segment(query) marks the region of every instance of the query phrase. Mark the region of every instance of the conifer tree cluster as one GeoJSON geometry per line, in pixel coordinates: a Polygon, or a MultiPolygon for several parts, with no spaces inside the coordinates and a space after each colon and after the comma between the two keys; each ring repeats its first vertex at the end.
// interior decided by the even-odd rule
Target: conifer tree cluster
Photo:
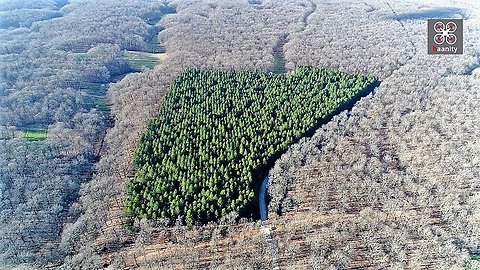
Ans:
{"type": "Polygon", "coordinates": [[[135,176],[128,184],[127,215],[147,219],[180,217],[188,224],[215,220],[233,211],[247,211],[254,197],[254,171],[267,163],[270,157],[287,147],[326,116],[359,92],[375,82],[375,78],[361,75],[353,75],[333,70],[302,66],[291,75],[242,71],[210,71],[188,70],[181,74],[172,84],[170,92],[164,97],[157,117],[150,124],[141,139],[134,154],[134,160],[137,170],[135,176]]]}

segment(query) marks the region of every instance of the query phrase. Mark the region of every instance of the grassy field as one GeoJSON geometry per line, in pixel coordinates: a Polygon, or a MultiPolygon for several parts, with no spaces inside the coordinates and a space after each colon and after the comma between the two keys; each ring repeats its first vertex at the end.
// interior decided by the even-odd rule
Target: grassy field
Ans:
{"type": "Polygon", "coordinates": [[[135,71],[141,71],[145,69],[153,69],[154,66],[158,63],[160,59],[159,55],[164,55],[162,54],[157,54],[141,52],[129,51],[125,54],[125,56],[131,68],[135,71]]]}
{"type": "Polygon", "coordinates": [[[88,95],[85,99],[85,103],[89,105],[90,107],[95,108],[100,111],[105,113],[109,113],[110,111],[110,109],[106,102],[105,98],[101,96],[88,95]]]}
{"type": "Polygon", "coordinates": [[[108,104],[106,102],[105,98],[96,98],[95,101],[95,107],[100,111],[108,115],[110,114],[110,108],[108,104]]]}
{"type": "Polygon", "coordinates": [[[150,53],[164,53],[165,51],[165,49],[161,46],[160,45],[158,39],[158,33],[154,35],[153,35],[151,39],[147,42],[147,46],[146,51],[150,53]]]}
{"type": "Polygon", "coordinates": [[[38,141],[45,140],[47,137],[48,133],[47,129],[41,128],[29,128],[18,132],[16,135],[16,137],[20,138],[24,138],[30,141],[38,141]]]}
{"type": "Polygon", "coordinates": [[[286,63],[284,54],[283,47],[286,42],[286,35],[285,35],[281,37],[280,38],[277,43],[274,47],[273,49],[274,63],[273,72],[279,74],[286,73],[286,69],[285,65],[286,63]]]}
{"type": "Polygon", "coordinates": [[[86,92],[88,95],[99,96],[103,96],[105,95],[107,91],[107,87],[105,84],[97,83],[88,83],[87,87],[85,88],[86,92]]]}
{"type": "Polygon", "coordinates": [[[85,89],[85,91],[87,95],[85,99],[85,103],[90,105],[91,106],[108,115],[110,113],[110,109],[108,105],[106,103],[105,96],[108,88],[105,84],[97,83],[89,83],[85,89]]]}
{"type": "Polygon", "coordinates": [[[286,73],[285,62],[285,58],[275,57],[274,64],[274,71],[272,72],[279,74],[286,73]]]}
{"type": "Polygon", "coordinates": [[[90,59],[90,57],[88,56],[86,52],[75,52],[77,53],[73,53],[74,58],[75,60],[80,62],[81,61],[86,61],[90,59]]]}

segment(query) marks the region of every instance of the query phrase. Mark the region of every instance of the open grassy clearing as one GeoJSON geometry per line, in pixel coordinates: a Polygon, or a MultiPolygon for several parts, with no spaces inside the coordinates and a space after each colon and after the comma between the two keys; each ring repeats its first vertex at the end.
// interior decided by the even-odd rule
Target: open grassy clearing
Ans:
{"type": "Polygon", "coordinates": [[[152,69],[161,61],[159,60],[163,60],[166,55],[163,53],[152,53],[132,51],[125,52],[125,56],[130,66],[134,71],[138,71],[139,72],[145,69],[152,69]]]}
{"type": "Polygon", "coordinates": [[[87,83],[85,90],[88,95],[97,96],[105,96],[108,88],[107,87],[105,84],[99,83],[87,83]]]}
{"type": "Polygon", "coordinates": [[[274,73],[281,74],[286,72],[285,65],[285,59],[283,58],[279,58],[275,57],[274,64],[274,73]]]}
{"type": "Polygon", "coordinates": [[[160,10],[149,14],[146,19],[146,23],[153,27],[155,30],[152,32],[154,33],[150,38],[145,40],[147,44],[146,51],[152,53],[161,53],[165,52],[165,49],[161,46],[160,45],[158,41],[158,33],[164,29],[156,25],[159,24],[159,23],[162,17],[167,14],[176,13],[175,8],[169,7],[165,7],[160,10]]]}
{"type": "Polygon", "coordinates": [[[85,52],[73,52],[75,53],[71,53],[73,54],[73,59],[74,57],[75,61],[81,62],[82,61],[86,61],[90,59],[90,56],[85,52]]]}
{"type": "Polygon", "coordinates": [[[106,101],[105,97],[99,96],[95,96],[89,95],[85,97],[85,103],[89,105],[90,107],[95,108],[100,111],[106,115],[108,115],[110,112],[110,108],[106,101]]]}
{"type": "Polygon", "coordinates": [[[158,39],[158,33],[154,35],[153,35],[149,41],[147,43],[146,51],[150,53],[164,53],[165,51],[165,49],[161,46],[160,45],[158,39]]]}
{"type": "Polygon", "coordinates": [[[107,105],[105,96],[108,89],[107,85],[100,83],[87,83],[85,88],[84,89],[87,95],[85,97],[85,103],[89,105],[91,107],[95,108],[100,111],[106,115],[109,115],[110,111],[110,109],[109,105],[107,105]]]}
{"type": "Polygon", "coordinates": [[[273,49],[274,63],[273,72],[278,74],[285,73],[286,73],[286,65],[285,67],[286,62],[283,47],[285,45],[287,36],[285,35],[281,37],[280,38],[277,43],[274,47],[273,49]]]}
{"type": "Polygon", "coordinates": [[[154,58],[158,60],[158,61],[162,61],[166,59],[167,58],[167,54],[165,53],[145,53],[141,52],[140,54],[145,56],[154,58]]]}
{"type": "Polygon", "coordinates": [[[96,98],[95,101],[95,107],[100,111],[107,115],[109,115],[111,110],[110,111],[110,106],[106,103],[106,99],[104,98],[96,98]]]}
{"type": "Polygon", "coordinates": [[[47,139],[48,131],[46,128],[28,128],[28,129],[17,131],[15,136],[18,138],[24,138],[30,141],[39,141],[47,139]]]}

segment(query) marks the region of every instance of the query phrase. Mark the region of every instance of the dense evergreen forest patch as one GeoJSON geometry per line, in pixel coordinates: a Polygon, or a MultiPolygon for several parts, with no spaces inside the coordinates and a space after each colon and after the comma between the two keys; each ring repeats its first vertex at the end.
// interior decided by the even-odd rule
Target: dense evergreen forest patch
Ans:
{"type": "Polygon", "coordinates": [[[151,122],[137,147],[134,158],[137,169],[136,175],[128,184],[127,214],[140,218],[152,219],[159,218],[180,218],[188,224],[215,220],[232,212],[248,213],[254,197],[255,176],[274,154],[285,149],[319,121],[358,93],[375,82],[375,78],[361,75],[352,75],[337,71],[303,66],[299,68],[291,75],[239,71],[205,71],[189,70],[180,75],[173,83],[160,108],[158,117],[151,122]]]}

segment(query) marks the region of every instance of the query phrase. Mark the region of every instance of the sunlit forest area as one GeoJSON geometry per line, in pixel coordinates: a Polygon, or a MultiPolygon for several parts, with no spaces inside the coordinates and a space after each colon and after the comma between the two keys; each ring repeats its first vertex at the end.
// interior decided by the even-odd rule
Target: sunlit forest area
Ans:
{"type": "Polygon", "coordinates": [[[183,73],[172,83],[170,91],[164,98],[157,117],[150,125],[141,139],[134,156],[137,172],[134,179],[128,183],[127,213],[131,216],[149,219],[164,218],[177,219],[190,225],[196,222],[203,223],[225,217],[233,212],[251,216],[256,190],[256,179],[271,159],[303,136],[307,131],[315,128],[321,120],[362,91],[373,87],[376,81],[374,77],[354,75],[328,70],[302,66],[289,75],[271,73],[198,71],[190,70],[183,73]]]}
{"type": "MultiPolygon", "coordinates": [[[[480,269],[480,103],[480,4],[465,0],[408,1],[300,0],[200,0],[100,0],[0,0],[0,269],[480,269]],[[245,171],[263,164],[259,178],[268,175],[267,195],[268,219],[261,221],[254,215],[237,215],[236,210],[257,199],[257,185],[247,188],[234,206],[216,208],[206,199],[213,194],[206,187],[196,196],[204,198],[203,214],[186,218],[188,208],[174,207],[164,220],[157,197],[144,193],[151,200],[133,221],[128,209],[135,189],[130,183],[144,176],[138,166],[147,162],[141,154],[155,125],[150,123],[172,123],[176,118],[184,128],[195,102],[182,109],[174,98],[175,89],[198,94],[188,99],[199,101],[202,95],[188,88],[185,70],[223,74],[263,74],[272,78],[287,78],[303,65],[369,80],[378,79],[378,87],[304,133],[322,115],[313,115],[325,105],[299,100],[298,108],[281,111],[267,98],[250,109],[253,127],[268,118],[258,106],[272,106],[268,114],[291,120],[285,128],[273,120],[271,124],[282,137],[266,136],[274,145],[259,140],[255,158],[245,171]],[[430,18],[464,18],[464,55],[426,55],[426,20],[430,18]]],[[[225,121],[198,135],[207,141],[211,131],[231,136],[224,148],[236,149],[235,128],[225,121]]],[[[235,161],[235,154],[215,150],[207,183],[215,178],[220,182],[226,177],[213,169],[218,153],[235,161]]],[[[241,182],[227,172],[230,186],[215,185],[219,194],[228,188],[235,195],[241,182]]],[[[222,100],[218,97],[205,103],[221,115],[222,100]]],[[[175,160],[158,171],[163,172],[189,163],[175,160]]],[[[230,103],[245,101],[232,85],[230,103]]],[[[221,195],[215,201],[222,207],[230,197],[221,195]]],[[[170,138],[184,138],[187,133],[176,130],[170,138]]],[[[238,136],[244,155],[249,145],[238,136]]],[[[205,143],[205,147],[221,146],[221,142],[205,143]]],[[[175,196],[176,206],[185,199],[172,192],[175,196]]],[[[190,119],[205,119],[199,112],[190,119]]],[[[358,80],[359,88],[366,87],[365,81],[358,80]]],[[[333,92],[343,87],[333,84],[333,92]]],[[[155,143],[159,151],[161,135],[155,143]]],[[[162,183],[155,174],[153,182],[162,183]]]]}
{"type": "MultiPolygon", "coordinates": [[[[132,56],[126,57],[127,51],[155,52],[160,49],[156,40],[160,27],[155,25],[162,16],[175,10],[160,3],[150,3],[129,1],[120,5],[114,2],[97,3],[80,1],[69,3],[65,1],[1,1],[0,6],[1,13],[0,52],[1,77],[0,100],[0,176],[1,225],[0,258],[4,263],[26,263],[45,264],[58,261],[70,251],[61,248],[59,239],[64,223],[74,221],[81,212],[76,202],[81,184],[91,179],[95,170],[92,165],[100,158],[104,134],[114,121],[106,95],[109,83],[117,81],[129,73],[152,67],[152,65],[139,63],[132,56]],[[152,48],[152,38],[157,46],[152,48]]],[[[143,61],[152,62],[149,58],[143,57],[143,61]]]]}

